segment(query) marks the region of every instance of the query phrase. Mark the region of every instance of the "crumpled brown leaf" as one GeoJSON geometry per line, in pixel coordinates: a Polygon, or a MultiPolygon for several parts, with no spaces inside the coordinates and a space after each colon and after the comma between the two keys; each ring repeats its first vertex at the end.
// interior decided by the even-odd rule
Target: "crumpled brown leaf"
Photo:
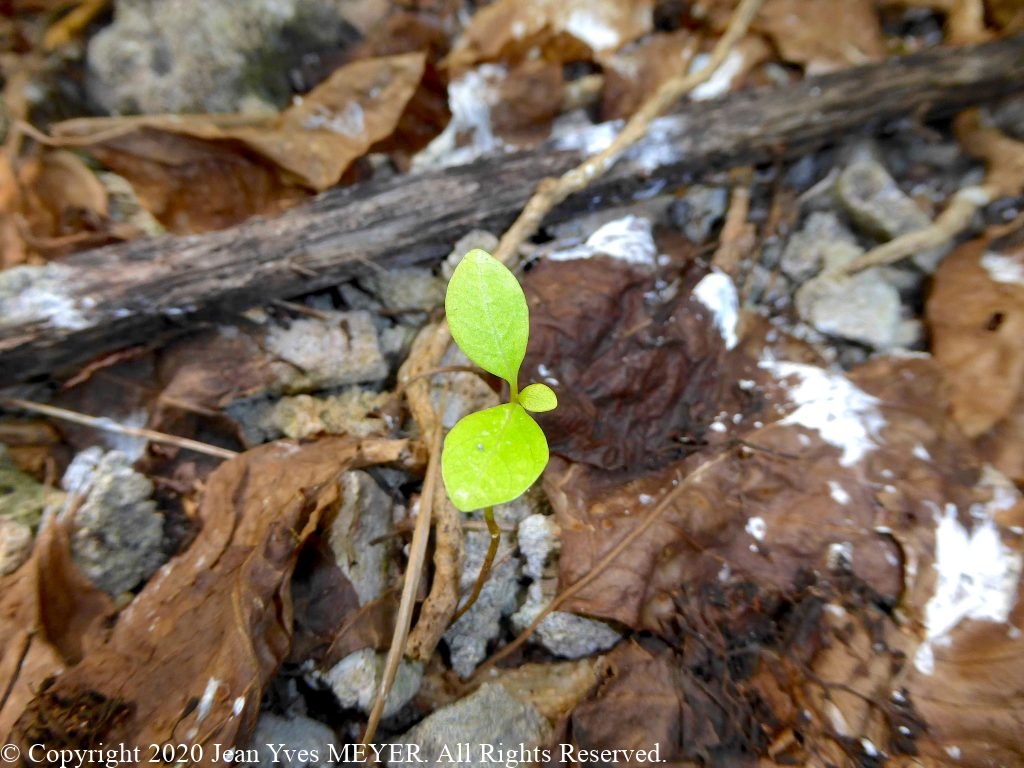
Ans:
{"type": "Polygon", "coordinates": [[[1008,416],[1024,392],[1024,243],[998,245],[983,239],[962,245],[939,265],[926,307],[926,319],[932,335],[932,352],[951,382],[952,417],[969,436],[977,437],[987,432],[1008,416]]]}
{"type": "Polygon", "coordinates": [[[754,24],[754,28],[768,35],[779,51],[784,60],[803,65],[809,74],[816,74],[877,60],[885,56],[885,48],[879,19],[871,0],[767,0],[754,24]]]}
{"type": "MultiPolygon", "coordinates": [[[[5,640],[0,667],[10,673],[3,686],[12,691],[0,712],[0,726],[24,741],[44,741],[49,731],[45,720],[84,702],[102,703],[110,717],[99,718],[100,730],[81,734],[79,741],[123,742],[130,746],[165,742],[231,745],[249,733],[257,717],[262,688],[289,651],[292,628],[291,576],[301,544],[315,531],[322,514],[338,500],[337,474],[349,466],[366,465],[374,450],[354,440],[339,437],[303,446],[286,443],[266,445],[225,463],[211,475],[198,511],[203,530],[189,549],[162,568],[117,620],[106,636],[84,633],[81,624],[97,614],[75,600],[53,619],[62,633],[52,632],[35,640],[46,651],[58,644],[45,638],[66,636],[79,645],[90,644],[86,653],[63,652],[45,664],[18,665],[19,644],[5,640]],[[61,672],[55,680],[43,686],[44,677],[61,672]]],[[[3,618],[20,621],[19,627],[40,625],[32,616],[32,592],[5,588],[2,593],[11,606],[3,618]]],[[[39,567],[35,558],[8,579],[17,579],[39,567]]],[[[12,637],[11,624],[4,623],[2,636],[12,637]]]]}
{"type": "Polygon", "coordinates": [[[572,61],[615,50],[649,32],[653,24],[653,0],[500,0],[476,12],[462,36],[454,46],[448,62],[453,71],[458,73],[475,64],[488,61],[519,61],[535,48],[541,49],[543,57],[559,61],[572,61]]]}
{"type": "Polygon", "coordinates": [[[587,260],[543,261],[526,274],[523,281],[534,322],[528,354],[522,369],[525,381],[556,380],[560,408],[539,416],[554,454],[606,470],[638,472],[669,463],[707,441],[718,442],[723,435],[708,428],[722,409],[754,419],[749,394],[735,384],[739,379],[758,380],[767,378],[751,359],[736,355],[727,359],[721,336],[712,324],[711,311],[690,294],[704,271],[694,267],[662,277],[649,270],[600,255],[587,260]]]}
{"type": "Polygon", "coordinates": [[[167,227],[177,232],[193,232],[226,226],[256,213],[269,213],[304,196],[293,184],[319,192],[338,183],[351,164],[394,130],[423,77],[425,54],[419,52],[355,61],[341,68],[290,108],[271,118],[213,115],[80,119],[66,121],[52,126],[56,141],[85,148],[133,183],[144,205],[167,227]]]}

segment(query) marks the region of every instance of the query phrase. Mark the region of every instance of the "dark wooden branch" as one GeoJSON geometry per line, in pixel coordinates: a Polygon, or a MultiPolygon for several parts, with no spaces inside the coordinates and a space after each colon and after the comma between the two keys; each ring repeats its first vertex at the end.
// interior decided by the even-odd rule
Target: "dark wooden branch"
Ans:
{"type": "MultiPolygon", "coordinates": [[[[302,208],[208,235],[139,241],[83,253],[51,266],[54,279],[22,294],[64,309],[44,319],[16,314],[17,295],[6,297],[0,277],[0,387],[44,375],[61,376],[92,357],[157,337],[196,320],[219,318],[270,300],[321,289],[352,277],[370,260],[385,268],[431,262],[446,254],[454,242],[472,227],[502,232],[512,221],[542,178],[566,171],[582,159],[581,151],[562,145],[488,158],[470,165],[332,190],[302,208]]],[[[939,50],[807,80],[793,87],[744,92],[716,101],[685,104],[677,114],[659,120],[643,143],[591,188],[562,205],[551,218],[564,218],[582,209],[612,205],[655,183],[670,187],[702,173],[781,156],[794,156],[858,130],[875,129],[901,116],[947,114],[1024,89],[1024,35],[981,46],[939,50]]]]}

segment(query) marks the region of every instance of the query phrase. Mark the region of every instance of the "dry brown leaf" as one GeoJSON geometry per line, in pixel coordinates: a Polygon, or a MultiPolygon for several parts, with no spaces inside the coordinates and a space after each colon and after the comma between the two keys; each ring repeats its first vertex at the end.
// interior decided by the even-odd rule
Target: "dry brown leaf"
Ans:
{"type": "Polygon", "coordinates": [[[985,186],[991,198],[1002,196],[1014,196],[1024,192],[1024,142],[1016,140],[1004,134],[996,127],[986,124],[979,109],[968,109],[958,115],[953,123],[957,138],[966,151],[985,162],[986,166],[985,186]]]}
{"type": "Polygon", "coordinates": [[[687,29],[666,34],[655,35],[603,59],[605,79],[601,108],[601,120],[627,118],[665,82],[688,71],[699,44],[699,38],[687,29]]]}
{"type": "Polygon", "coordinates": [[[541,60],[530,60],[511,68],[500,82],[496,102],[491,111],[491,122],[495,134],[511,144],[521,146],[539,143],[549,135],[551,123],[560,112],[562,107],[564,88],[563,68],[560,63],[541,60]]]}
{"type": "MultiPolygon", "coordinates": [[[[152,118],[129,119],[134,125],[115,137],[103,139],[86,149],[103,164],[130,181],[142,205],[170,231],[179,234],[199,233],[231,226],[254,215],[274,213],[305,197],[305,193],[281,183],[279,174],[272,167],[255,159],[236,143],[206,140],[166,129],[158,119],[152,127],[144,123],[152,118]]],[[[183,122],[190,123],[194,118],[183,118],[183,122]]]]}
{"type": "Polygon", "coordinates": [[[886,55],[880,23],[872,0],[767,0],[754,24],[755,29],[764,33],[772,40],[784,60],[803,65],[808,73],[815,74],[878,60],[886,55]]]}
{"type": "Polygon", "coordinates": [[[336,184],[354,160],[364,155],[374,144],[390,135],[405,111],[406,106],[422,79],[426,56],[419,52],[352,62],[339,70],[281,115],[276,124],[266,129],[243,127],[231,131],[230,135],[293,175],[303,184],[321,192],[336,184]]]}
{"type": "Polygon", "coordinates": [[[976,437],[985,433],[1007,416],[1024,391],[1024,246],[1008,244],[1003,247],[983,239],[970,242],[960,247],[940,264],[926,308],[926,317],[932,336],[932,352],[952,383],[952,417],[970,437],[976,437]]]}
{"type": "Polygon", "coordinates": [[[158,116],[69,120],[52,127],[56,142],[83,147],[131,181],[144,205],[168,228],[178,232],[196,232],[225,227],[256,214],[272,213],[306,196],[294,183],[319,192],[338,183],[354,161],[393,132],[423,76],[425,56],[422,52],[356,61],[336,71],[327,80],[277,117],[261,119],[236,116],[158,116]]]}
{"type": "MultiPolygon", "coordinates": [[[[921,754],[941,765],[980,768],[995,765],[1024,765],[1024,742],[1021,737],[1021,719],[1024,714],[1024,642],[1020,638],[1020,628],[1024,626],[1024,589],[1017,589],[1016,608],[1007,627],[979,621],[966,621],[951,634],[952,647],[936,649],[934,673],[929,675],[913,669],[905,681],[908,694],[928,726],[928,738],[921,741],[921,754]]],[[[1018,537],[1016,550],[1019,557],[1022,550],[1018,537]]]]}
{"type": "Polygon", "coordinates": [[[115,610],[111,599],[82,576],[72,562],[67,530],[52,521],[41,531],[29,560],[13,573],[0,579],[0,692],[0,733],[10,734],[15,723],[46,679],[81,661],[88,645],[95,645],[104,637],[101,621],[115,610]]]}
{"type": "Polygon", "coordinates": [[[539,417],[550,439],[551,453],[605,470],[628,471],[627,477],[616,476],[615,483],[654,467],[666,465],[706,441],[721,442],[725,436],[708,428],[720,411],[747,412],[748,422],[757,418],[748,394],[735,385],[738,379],[767,379],[753,361],[737,355],[726,361],[724,345],[707,308],[691,295],[691,290],[704,273],[693,265],[661,285],[653,272],[601,256],[585,260],[539,262],[524,278],[524,286],[535,322],[522,374],[531,382],[551,377],[558,381],[559,409],[539,417]]]}
{"type": "Polygon", "coordinates": [[[448,60],[450,67],[457,74],[478,63],[501,60],[514,62],[523,59],[534,48],[541,49],[545,57],[557,61],[569,61],[590,58],[597,54],[610,52],[652,31],[654,0],[499,0],[476,12],[462,36],[456,43],[448,60]]]}
{"type": "MultiPolygon", "coordinates": [[[[106,702],[116,714],[82,737],[143,747],[151,743],[206,744],[230,745],[247,736],[256,721],[263,686],[289,652],[292,628],[291,576],[301,545],[314,532],[323,513],[339,500],[338,472],[363,462],[360,442],[348,439],[331,439],[305,446],[281,443],[264,446],[223,464],[210,478],[198,511],[203,530],[189,549],[162,568],[118,619],[108,635],[80,659],[68,659],[68,666],[52,684],[41,690],[42,676],[58,671],[53,664],[29,676],[25,669],[16,681],[21,703],[34,696],[23,714],[12,696],[2,711],[4,725],[19,717],[16,734],[22,741],[40,740],[47,734],[46,717],[60,716],[56,709],[85,700],[106,702]]],[[[5,643],[4,668],[10,669],[12,645],[5,643]]]]}
{"type": "Polygon", "coordinates": [[[993,21],[1001,28],[1004,34],[1013,34],[1024,30],[1024,8],[1018,0],[986,0],[986,5],[993,21]]]}

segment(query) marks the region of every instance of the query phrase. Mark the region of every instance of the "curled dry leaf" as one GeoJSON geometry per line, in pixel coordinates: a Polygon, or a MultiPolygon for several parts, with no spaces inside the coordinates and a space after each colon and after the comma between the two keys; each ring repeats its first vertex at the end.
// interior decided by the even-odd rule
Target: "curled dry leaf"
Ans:
{"type": "Polygon", "coordinates": [[[499,0],[476,12],[461,38],[456,43],[447,63],[457,73],[480,62],[522,60],[532,49],[541,48],[544,57],[561,62],[590,58],[597,54],[613,51],[652,31],[654,0],[499,0]]]}
{"type": "Polygon", "coordinates": [[[1001,245],[983,239],[964,244],[942,262],[936,274],[932,292],[926,304],[926,317],[932,336],[932,351],[951,382],[952,416],[971,438],[983,435],[1012,413],[1017,402],[1024,393],[1024,245],[1010,241],[1001,245]]]}
{"type": "Polygon", "coordinates": [[[755,29],[764,33],[772,40],[784,60],[803,65],[808,73],[815,74],[878,60],[886,54],[879,19],[871,0],[767,0],[754,24],[755,29]]]}
{"type": "Polygon", "coordinates": [[[85,148],[133,183],[144,205],[167,227],[177,232],[193,232],[227,226],[254,214],[272,212],[304,196],[294,183],[318,192],[338,183],[352,163],[393,132],[423,76],[425,53],[411,53],[357,61],[342,67],[293,106],[273,118],[247,118],[239,116],[164,116],[67,120],[52,127],[56,141],[85,148]]]}
{"type": "MultiPolygon", "coordinates": [[[[55,602],[67,610],[50,618],[61,634],[53,641],[54,628],[34,641],[41,647],[39,664],[18,664],[28,639],[18,635],[18,628],[39,627],[41,619],[33,616],[34,589],[21,588],[26,596],[19,601],[14,590],[3,589],[4,600],[11,605],[2,615],[4,686],[12,691],[0,713],[0,721],[22,741],[43,741],[58,711],[77,701],[103,702],[112,715],[79,739],[144,747],[152,743],[196,744],[229,746],[248,735],[256,721],[263,687],[289,652],[292,629],[291,579],[301,545],[315,532],[323,513],[338,501],[338,474],[345,468],[364,464],[365,445],[343,437],[303,446],[281,443],[260,447],[222,465],[210,477],[199,508],[202,531],[189,549],[162,568],[104,635],[85,626],[96,614],[87,600],[55,602]],[[59,673],[54,682],[43,685],[44,678],[59,673]]],[[[27,578],[40,571],[39,555],[10,578],[27,578]]]]}
{"type": "Polygon", "coordinates": [[[600,256],[584,260],[539,262],[524,278],[524,287],[535,323],[523,369],[523,383],[546,381],[555,387],[560,401],[558,410],[537,416],[548,436],[552,454],[608,471],[627,472],[613,481],[620,484],[632,474],[671,463],[705,441],[720,442],[724,435],[709,427],[721,410],[750,413],[749,394],[736,387],[736,380],[766,378],[753,361],[734,356],[738,368],[728,368],[722,338],[714,326],[713,312],[690,293],[703,274],[694,266],[658,282],[659,277],[647,268],[628,265],[622,261],[600,256]],[[576,286],[566,294],[565,285],[576,286]]]}

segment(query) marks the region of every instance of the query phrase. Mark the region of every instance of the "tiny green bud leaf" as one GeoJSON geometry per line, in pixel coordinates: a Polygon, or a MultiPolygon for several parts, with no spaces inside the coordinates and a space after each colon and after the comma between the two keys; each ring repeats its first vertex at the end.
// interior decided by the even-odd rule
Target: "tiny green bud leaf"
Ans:
{"type": "Polygon", "coordinates": [[[545,412],[553,410],[557,407],[557,398],[555,393],[548,385],[541,383],[536,383],[526,386],[519,394],[519,403],[527,410],[533,412],[545,412]]]}
{"type": "Polygon", "coordinates": [[[518,403],[508,403],[464,416],[446,435],[441,460],[441,471],[447,492],[455,507],[464,513],[511,501],[526,491],[541,474],[549,458],[547,442],[542,430],[528,413],[518,403]]]}
{"type": "Polygon", "coordinates": [[[525,356],[529,333],[529,314],[523,290],[510,270],[483,250],[475,249],[467,254],[456,268],[449,282],[445,302],[446,314],[453,338],[466,355],[479,367],[506,380],[514,393],[518,388],[517,380],[519,368],[525,356]]]}

